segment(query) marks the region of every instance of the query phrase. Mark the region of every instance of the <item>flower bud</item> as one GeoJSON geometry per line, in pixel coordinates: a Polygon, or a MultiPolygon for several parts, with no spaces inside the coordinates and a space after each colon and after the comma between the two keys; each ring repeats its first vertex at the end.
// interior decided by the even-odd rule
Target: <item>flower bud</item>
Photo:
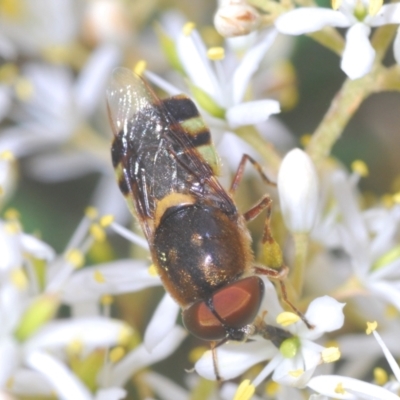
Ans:
{"type": "Polygon", "coordinates": [[[309,232],[312,228],[316,218],[318,206],[318,177],[314,166],[308,155],[303,151],[299,149],[294,149],[285,156],[281,164],[278,175],[278,189],[281,209],[285,223],[289,230],[294,233],[309,232]]]}
{"type": "Polygon", "coordinates": [[[257,28],[260,22],[260,16],[256,9],[242,1],[236,1],[232,0],[220,7],[214,17],[214,25],[219,34],[224,37],[231,37],[245,35],[249,34],[257,28]]]}

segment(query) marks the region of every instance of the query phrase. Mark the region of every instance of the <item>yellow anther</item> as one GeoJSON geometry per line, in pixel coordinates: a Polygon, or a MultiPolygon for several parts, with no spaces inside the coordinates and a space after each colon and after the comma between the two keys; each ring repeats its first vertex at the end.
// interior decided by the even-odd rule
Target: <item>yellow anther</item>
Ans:
{"type": "Polygon", "coordinates": [[[11,390],[13,388],[14,384],[15,381],[13,377],[11,377],[6,381],[6,385],[5,385],[7,389],[11,390]]]}
{"type": "Polygon", "coordinates": [[[289,375],[295,378],[297,378],[301,376],[303,373],[304,375],[304,371],[303,369],[299,369],[297,370],[289,371],[289,375]]]}
{"type": "Polygon", "coordinates": [[[89,231],[90,231],[91,236],[97,241],[99,242],[103,242],[106,238],[106,233],[102,227],[98,224],[97,223],[93,223],[90,227],[89,231]]]}
{"type": "Polygon", "coordinates": [[[386,371],[383,368],[377,367],[373,370],[374,380],[378,385],[382,386],[388,382],[388,375],[386,371]]]}
{"type": "Polygon", "coordinates": [[[300,141],[300,142],[304,149],[307,145],[308,145],[311,140],[312,136],[311,134],[305,134],[301,136],[300,141]]]}
{"type": "Polygon", "coordinates": [[[395,193],[392,197],[394,202],[394,203],[399,204],[400,204],[400,192],[395,193]]]}
{"type": "Polygon", "coordinates": [[[154,276],[158,276],[158,272],[156,266],[153,264],[151,264],[148,269],[148,271],[149,275],[154,276]]]}
{"type": "Polygon", "coordinates": [[[118,340],[117,340],[120,345],[127,345],[129,342],[131,338],[133,333],[131,328],[127,326],[124,326],[119,330],[118,335],[118,340]]]}
{"type": "Polygon", "coordinates": [[[399,316],[399,312],[395,306],[393,305],[388,305],[385,307],[385,311],[384,314],[386,318],[391,319],[397,319],[399,316]]]}
{"type": "Polygon", "coordinates": [[[370,174],[369,173],[368,167],[364,161],[360,160],[356,160],[352,162],[351,167],[353,171],[362,177],[366,177],[370,174]]]}
{"type": "Polygon", "coordinates": [[[342,1],[343,0],[331,0],[331,5],[333,10],[338,10],[341,5],[342,1]]]}
{"type": "Polygon", "coordinates": [[[215,61],[224,59],[225,55],[225,53],[224,48],[220,47],[212,47],[208,49],[207,53],[207,57],[211,60],[215,61]]]}
{"type": "Polygon", "coordinates": [[[196,26],[194,22],[187,22],[183,27],[182,31],[185,36],[189,36],[195,28],[196,26]]]}
{"type": "Polygon", "coordinates": [[[106,281],[104,276],[99,270],[95,270],[93,275],[94,279],[97,283],[105,283],[105,281],[106,281]]]}
{"type": "Polygon", "coordinates": [[[83,342],[79,339],[75,339],[68,343],[67,347],[67,351],[70,356],[76,356],[81,354],[83,350],[83,342]]]}
{"type": "Polygon", "coordinates": [[[251,384],[250,380],[246,379],[247,380],[242,381],[239,386],[237,390],[233,399],[234,400],[250,400],[253,395],[255,391],[255,387],[251,384]]]}
{"type": "Polygon", "coordinates": [[[14,208],[10,208],[6,210],[4,214],[4,218],[9,221],[15,221],[20,219],[20,214],[18,210],[14,208]]]}
{"type": "Polygon", "coordinates": [[[85,209],[85,214],[88,218],[93,220],[97,218],[98,216],[98,211],[95,207],[91,206],[90,206],[85,209]]]}
{"type": "Polygon", "coordinates": [[[111,305],[114,301],[114,299],[112,295],[106,294],[101,297],[100,301],[103,306],[107,306],[111,305]]]}
{"type": "Polygon", "coordinates": [[[112,223],[114,220],[114,216],[110,214],[102,216],[99,222],[101,227],[105,228],[112,224],[112,223]]]}
{"type": "Polygon", "coordinates": [[[338,348],[339,347],[328,347],[330,348],[325,348],[322,352],[321,357],[322,355],[322,361],[325,363],[331,363],[336,361],[340,359],[341,354],[338,348]]]}
{"type": "Polygon", "coordinates": [[[16,78],[18,75],[18,68],[16,64],[12,63],[4,63],[0,68],[0,82],[5,83],[11,84],[16,78]]]}
{"type": "Polygon", "coordinates": [[[266,395],[270,397],[275,398],[280,388],[280,386],[278,383],[271,380],[269,381],[268,381],[265,387],[265,391],[266,395]]]}
{"type": "MultiPolygon", "coordinates": [[[[390,209],[394,204],[395,203],[393,195],[389,194],[383,194],[381,198],[381,202],[384,207],[390,209]]],[[[400,195],[399,197],[399,203],[400,201],[400,195]]]]}
{"type": "Polygon", "coordinates": [[[109,354],[109,358],[112,363],[116,363],[117,362],[123,358],[125,354],[125,349],[119,345],[111,350],[109,354]]]}
{"type": "Polygon", "coordinates": [[[65,256],[66,261],[72,264],[73,267],[77,269],[82,267],[84,264],[84,259],[85,261],[84,254],[78,249],[71,249],[65,256]]]}
{"type": "Polygon", "coordinates": [[[208,349],[207,347],[203,346],[197,346],[190,351],[188,357],[190,363],[193,364],[197,362],[203,355],[208,349]]]}
{"type": "Polygon", "coordinates": [[[137,62],[133,69],[133,72],[138,75],[141,76],[142,76],[145,71],[147,67],[147,63],[145,60],[141,60],[137,62]]]}
{"type": "Polygon", "coordinates": [[[0,159],[5,161],[9,161],[10,162],[15,161],[15,157],[13,153],[11,151],[7,150],[6,150],[0,153],[0,159]]]}
{"type": "Polygon", "coordinates": [[[15,83],[14,88],[17,98],[23,101],[29,100],[32,96],[34,92],[34,87],[32,83],[32,82],[25,78],[21,77],[20,76],[15,83]]]}
{"type": "Polygon", "coordinates": [[[324,347],[328,348],[329,347],[339,347],[339,345],[337,341],[335,340],[328,340],[324,343],[324,347]]]}
{"type": "Polygon", "coordinates": [[[343,395],[346,393],[343,387],[343,384],[342,383],[338,383],[335,389],[334,388],[335,393],[337,393],[343,395]]]}
{"type": "Polygon", "coordinates": [[[23,14],[23,2],[19,0],[1,0],[0,3],[0,15],[1,15],[6,19],[19,19],[23,14]]]}
{"type": "Polygon", "coordinates": [[[383,4],[383,0],[369,0],[369,7],[368,11],[369,15],[373,16],[377,15],[383,4]]]}
{"type": "Polygon", "coordinates": [[[17,234],[21,232],[21,227],[18,221],[14,220],[9,220],[11,221],[6,222],[4,226],[5,232],[11,235],[13,235],[17,234]]]}
{"type": "Polygon", "coordinates": [[[374,331],[375,331],[378,325],[376,321],[372,322],[367,322],[367,325],[366,334],[369,335],[374,331]]]}
{"type": "Polygon", "coordinates": [[[20,268],[16,268],[18,269],[13,269],[10,275],[10,279],[13,285],[19,289],[20,291],[25,290],[28,286],[28,281],[25,272],[20,268]]]}
{"type": "Polygon", "coordinates": [[[298,315],[291,312],[281,312],[276,318],[276,322],[282,326],[287,327],[285,326],[290,326],[290,325],[299,321],[300,319],[300,317],[298,315]]]}

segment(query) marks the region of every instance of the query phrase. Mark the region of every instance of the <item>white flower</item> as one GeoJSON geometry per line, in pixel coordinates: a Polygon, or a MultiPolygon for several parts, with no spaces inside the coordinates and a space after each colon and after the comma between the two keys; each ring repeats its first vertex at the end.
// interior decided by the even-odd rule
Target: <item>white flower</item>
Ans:
{"type": "Polygon", "coordinates": [[[340,241],[342,247],[350,257],[353,273],[361,284],[369,293],[379,297],[388,303],[393,305],[400,311],[400,277],[399,273],[400,261],[400,251],[397,243],[397,236],[400,229],[400,205],[395,205],[389,209],[381,207],[372,208],[362,212],[359,207],[357,199],[357,193],[354,187],[354,183],[343,172],[339,171],[334,174],[333,183],[334,192],[338,203],[342,223],[338,225],[340,241]]]}
{"type": "Polygon", "coordinates": [[[281,164],[278,174],[278,188],[281,210],[287,227],[293,232],[309,232],[313,226],[317,215],[319,195],[318,178],[314,165],[308,155],[303,151],[299,149],[294,149],[285,156],[281,164]]]}
{"type": "MultiPolygon", "coordinates": [[[[303,387],[312,376],[317,366],[324,362],[324,355],[327,350],[322,346],[313,342],[325,333],[341,328],[344,320],[342,309],[344,305],[329,297],[325,296],[315,300],[310,304],[305,316],[310,323],[315,326],[313,330],[308,328],[302,320],[284,328],[289,334],[289,338],[285,337],[279,338],[280,348],[276,347],[272,342],[263,340],[256,336],[253,341],[242,344],[228,344],[217,348],[217,355],[219,371],[223,379],[231,379],[240,375],[252,366],[266,360],[271,360],[252,383],[256,387],[269,375],[273,372],[272,379],[277,382],[288,386],[303,387]],[[291,352],[286,350],[291,347],[291,352]]],[[[266,292],[260,311],[268,310],[266,317],[266,324],[275,323],[274,318],[283,310],[279,304],[274,287],[268,280],[264,280],[266,292]]],[[[208,379],[216,379],[212,361],[211,352],[206,352],[204,356],[196,363],[195,367],[197,372],[208,379]]]]}
{"type": "Polygon", "coordinates": [[[29,86],[30,92],[27,98],[21,99],[15,110],[10,116],[17,124],[13,125],[2,130],[0,137],[0,151],[11,151],[17,158],[45,150],[51,150],[50,155],[43,155],[32,161],[29,167],[29,173],[39,179],[50,181],[57,181],[74,177],[93,171],[104,171],[109,162],[108,152],[109,144],[108,140],[103,142],[98,137],[95,144],[93,139],[85,141],[83,135],[91,131],[86,122],[94,113],[99,106],[112,69],[119,61],[119,52],[114,46],[104,45],[94,51],[85,66],[80,72],[78,78],[74,78],[72,71],[62,66],[48,65],[36,63],[26,63],[22,69],[22,76],[29,86]],[[54,147],[68,145],[69,151],[55,152],[54,147]],[[100,142],[105,147],[98,147],[100,142]]]}
{"type": "Polygon", "coordinates": [[[326,26],[331,26],[341,28],[349,28],[346,35],[346,44],[343,52],[341,66],[342,70],[352,79],[356,79],[361,77],[370,72],[375,58],[375,52],[368,38],[372,28],[388,24],[400,24],[400,4],[387,4],[382,6],[375,16],[368,11],[369,2],[366,0],[361,1],[353,0],[343,0],[338,11],[329,9],[312,7],[296,9],[280,16],[275,22],[275,26],[280,32],[293,35],[297,35],[314,32],[319,30],[326,26]]]}
{"type": "MultiPolygon", "coordinates": [[[[276,37],[276,30],[271,30],[247,51],[239,63],[235,62],[233,54],[226,55],[223,60],[217,60],[213,61],[208,57],[207,50],[197,31],[193,29],[189,32],[180,32],[175,40],[177,53],[181,64],[190,81],[194,95],[200,106],[220,128],[233,129],[240,126],[256,124],[267,120],[271,114],[277,114],[280,110],[278,101],[272,100],[262,100],[244,101],[244,96],[252,76],[258,68],[266,52],[276,37]],[[204,101],[199,101],[199,89],[209,97],[204,101]]],[[[169,94],[174,95],[180,93],[179,89],[175,88],[152,73],[146,72],[146,77],[154,83],[166,90],[169,94]]]]}

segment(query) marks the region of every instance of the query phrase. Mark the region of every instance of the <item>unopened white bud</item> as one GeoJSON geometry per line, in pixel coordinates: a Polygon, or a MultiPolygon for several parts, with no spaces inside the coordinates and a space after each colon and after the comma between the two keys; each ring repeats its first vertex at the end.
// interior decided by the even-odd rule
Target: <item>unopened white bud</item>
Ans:
{"type": "Polygon", "coordinates": [[[318,209],[318,196],[319,198],[318,177],[314,165],[309,156],[303,151],[299,149],[294,149],[285,156],[281,164],[278,175],[278,189],[281,209],[285,223],[289,230],[294,233],[309,232],[313,227],[316,217],[318,209]]]}
{"type": "Polygon", "coordinates": [[[258,28],[260,21],[260,15],[255,8],[242,1],[237,1],[231,0],[231,1],[223,3],[216,13],[214,19],[214,26],[220,35],[226,37],[230,37],[246,35],[258,28]]]}

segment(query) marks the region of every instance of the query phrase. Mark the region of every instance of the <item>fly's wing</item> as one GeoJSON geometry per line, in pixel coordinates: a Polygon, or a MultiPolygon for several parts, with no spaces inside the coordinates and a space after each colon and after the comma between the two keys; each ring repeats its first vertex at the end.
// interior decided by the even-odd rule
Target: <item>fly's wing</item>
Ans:
{"type": "Polygon", "coordinates": [[[180,193],[195,196],[198,200],[207,202],[223,209],[228,213],[233,213],[236,209],[231,199],[215,178],[214,167],[206,162],[215,159],[207,146],[212,144],[210,134],[203,122],[193,102],[185,96],[181,95],[162,100],[158,98],[139,76],[124,68],[118,68],[114,73],[107,93],[109,114],[114,136],[112,147],[112,159],[121,191],[125,196],[131,208],[135,211],[147,239],[151,239],[154,230],[153,221],[157,202],[172,193],[180,193]]]}

